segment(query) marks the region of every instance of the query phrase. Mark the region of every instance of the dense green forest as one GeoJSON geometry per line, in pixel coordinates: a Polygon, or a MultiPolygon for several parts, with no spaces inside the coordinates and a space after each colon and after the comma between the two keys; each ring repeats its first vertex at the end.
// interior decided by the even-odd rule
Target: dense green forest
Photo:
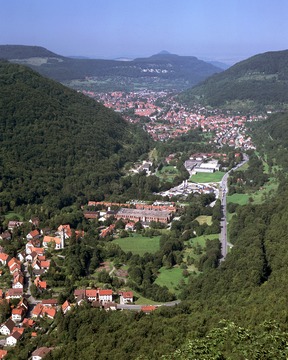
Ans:
{"type": "Polygon", "coordinates": [[[60,208],[71,204],[78,200],[86,200],[92,197],[97,198],[97,194],[110,194],[113,180],[119,179],[124,164],[129,161],[133,162],[141,155],[149,150],[151,141],[148,135],[141,129],[124,121],[119,115],[93,100],[50,80],[44,78],[28,68],[6,62],[0,62],[0,203],[4,212],[22,204],[44,203],[49,207],[60,208]]]}
{"type": "Polygon", "coordinates": [[[223,109],[242,110],[247,112],[255,111],[287,109],[288,103],[288,50],[283,51],[271,52],[257,55],[236,64],[220,74],[215,74],[201,83],[179,95],[179,100],[189,104],[199,103],[203,105],[207,105],[223,109]]]}

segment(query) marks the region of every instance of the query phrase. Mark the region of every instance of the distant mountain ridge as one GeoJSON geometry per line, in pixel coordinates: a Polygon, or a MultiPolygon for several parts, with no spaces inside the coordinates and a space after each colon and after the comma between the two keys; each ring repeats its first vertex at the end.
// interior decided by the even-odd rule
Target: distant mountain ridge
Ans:
{"type": "Polygon", "coordinates": [[[147,58],[139,58],[131,61],[111,60],[70,58],[55,54],[41,47],[37,47],[10,45],[0,45],[0,58],[29,66],[41,74],[45,76],[61,82],[68,82],[74,80],[83,80],[87,78],[100,77],[111,77],[117,80],[118,86],[123,78],[135,83],[139,79],[149,82],[160,82],[160,86],[182,89],[188,88],[202,81],[211,75],[222,71],[222,69],[191,56],[180,56],[168,53],[165,51],[147,58]]]}
{"type": "Polygon", "coordinates": [[[219,107],[231,110],[251,109],[254,110],[276,110],[288,109],[288,50],[283,51],[269,52],[263,54],[259,54],[232,66],[227,70],[208,78],[194,87],[182,93],[178,98],[188,104],[197,103],[214,107],[219,107]]]}

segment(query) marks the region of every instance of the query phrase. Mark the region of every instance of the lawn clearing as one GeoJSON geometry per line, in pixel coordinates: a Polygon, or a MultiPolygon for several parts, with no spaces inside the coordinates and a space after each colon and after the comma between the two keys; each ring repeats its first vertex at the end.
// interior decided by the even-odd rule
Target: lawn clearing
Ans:
{"type": "Polygon", "coordinates": [[[20,215],[16,213],[11,211],[12,212],[8,212],[5,216],[5,219],[12,220],[19,219],[19,221],[23,221],[23,216],[20,215]]]}
{"type": "Polygon", "coordinates": [[[216,171],[218,172],[210,173],[198,173],[192,176],[189,180],[190,182],[201,183],[209,183],[220,182],[222,179],[225,173],[226,172],[216,171]]]}
{"type": "Polygon", "coordinates": [[[177,168],[169,165],[170,166],[164,166],[161,170],[156,173],[156,177],[157,175],[161,180],[165,181],[172,182],[177,175],[181,175],[180,174],[177,168]]]}
{"type": "Polygon", "coordinates": [[[133,234],[133,236],[132,237],[120,238],[113,241],[113,243],[118,244],[124,252],[128,252],[130,251],[134,254],[138,254],[142,256],[146,253],[154,253],[158,251],[160,247],[159,240],[160,242],[160,236],[152,237],[154,238],[144,237],[140,234],[133,234]]]}
{"type": "Polygon", "coordinates": [[[212,216],[201,215],[199,216],[194,220],[197,220],[200,225],[203,225],[205,223],[209,226],[213,225],[212,224],[212,216]]]}
{"type": "Polygon", "coordinates": [[[166,286],[169,290],[169,291],[174,293],[178,291],[174,288],[176,288],[179,284],[182,279],[184,279],[183,274],[183,269],[181,269],[177,267],[169,269],[163,267],[159,270],[159,274],[155,282],[157,284],[160,286],[166,286]]]}

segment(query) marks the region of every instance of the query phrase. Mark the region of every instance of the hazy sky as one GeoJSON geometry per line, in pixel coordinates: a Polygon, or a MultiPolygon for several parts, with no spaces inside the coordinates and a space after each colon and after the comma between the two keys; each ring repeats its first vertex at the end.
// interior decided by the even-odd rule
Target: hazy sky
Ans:
{"type": "Polygon", "coordinates": [[[206,59],[212,59],[232,63],[256,54],[268,51],[288,49],[288,0],[99,0],[0,0],[0,44],[38,45],[62,55],[79,55],[98,58],[108,58],[149,56],[164,50],[180,55],[191,55],[206,59]]]}

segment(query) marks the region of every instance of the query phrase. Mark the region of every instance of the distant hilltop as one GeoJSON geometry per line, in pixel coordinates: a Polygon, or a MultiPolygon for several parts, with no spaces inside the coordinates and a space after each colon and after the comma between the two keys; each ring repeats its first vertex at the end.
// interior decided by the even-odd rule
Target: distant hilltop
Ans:
{"type": "Polygon", "coordinates": [[[201,60],[194,56],[181,56],[169,53],[168,51],[164,50],[159,53],[146,58],[126,59],[109,60],[65,57],[54,53],[42,47],[35,46],[13,45],[0,45],[0,58],[28,66],[35,70],[46,77],[62,82],[67,83],[74,80],[84,80],[90,77],[97,81],[98,77],[102,82],[105,77],[112,82],[111,86],[120,90],[119,86],[122,82],[133,87],[135,83],[145,83],[148,89],[150,85],[156,87],[160,90],[173,89],[179,91],[192,87],[212,75],[223,71],[218,67],[201,60]],[[121,82],[118,81],[121,76],[121,82]]]}

